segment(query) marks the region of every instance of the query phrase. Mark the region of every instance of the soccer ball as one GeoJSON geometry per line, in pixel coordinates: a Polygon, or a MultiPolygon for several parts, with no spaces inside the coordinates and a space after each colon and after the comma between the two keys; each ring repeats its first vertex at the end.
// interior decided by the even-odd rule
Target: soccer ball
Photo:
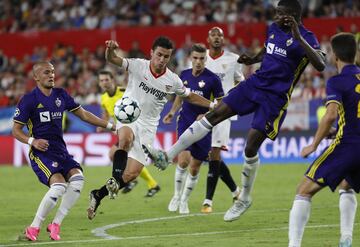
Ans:
{"type": "Polygon", "coordinates": [[[141,110],[140,110],[138,101],[132,98],[127,97],[123,97],[115,103],[114,110],[114,114],[116,118],[116,119],[122,123],[131,123],[137,120],[138,117],[140,116],[141,110]]]}

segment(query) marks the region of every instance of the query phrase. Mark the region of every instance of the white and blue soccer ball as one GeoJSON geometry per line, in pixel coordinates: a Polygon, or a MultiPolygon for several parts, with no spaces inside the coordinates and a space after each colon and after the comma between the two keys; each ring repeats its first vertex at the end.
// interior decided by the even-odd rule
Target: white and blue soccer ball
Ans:
{"type": "Polygon", "coordinates": [[[117,120],[121,122],[122,123],[131,123],[137,120],[138,117],[140,116],[141,110],[140,110],[138,101],[132,98],[125,96],[116,102],[114,108],[114,114],[117,120]]]}

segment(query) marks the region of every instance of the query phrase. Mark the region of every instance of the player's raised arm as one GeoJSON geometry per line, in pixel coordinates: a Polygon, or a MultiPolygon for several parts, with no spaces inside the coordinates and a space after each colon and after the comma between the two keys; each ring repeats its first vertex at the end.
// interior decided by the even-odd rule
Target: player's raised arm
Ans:
{"type": "Polygon", "coordinates": [[[121,67],[123,63],[123,58],[116,53],[116,49],[117,51],[119,48],[119,46],[117,42],[113,40],[108,40],[105,42],[106,46],[105,55],[105,59],[109,62],[113,64],[121,67]]]}
{"type": "Polygon", "coordinates": [[[80,106],[77,110],[73,111],[74,114],[84,121],[89,123],[93,125],[108,129],[114,131],[116,130],[115,125],[114,125],[111,123],[100,118],[99,118],[90,112],[86,110],[85,110],[81,107],[80,106]]]}
{"type": "Polygon", "coordinates": [[[183,102],[181,97],[177,96],[176,97],[173,103],[172,107],[169,112],[165,115],[163,119],[163,123],[168,124],[170,124],[174,116],[181,107],[182,103],[183,102]]]}
{"type": "Polygon", "coordinates": [[[314,67],[316,69],[319,71],[323,71],[325,68],[325,57],[321,50],[315,49],[308,43],[300,33],[299,28],[299,24],[294,17],[289,15],[290,16],[285,16],[283,17],[283,21],[286,25],[290,26],[292,34],[295,39],[299,41],[300,44],[304,50],[310,62],[314,67]]]}

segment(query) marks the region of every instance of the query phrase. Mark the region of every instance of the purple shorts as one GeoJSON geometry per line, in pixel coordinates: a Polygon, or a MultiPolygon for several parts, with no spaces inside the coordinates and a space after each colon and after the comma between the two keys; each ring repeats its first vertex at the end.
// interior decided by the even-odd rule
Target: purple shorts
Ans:
{"type": "Polygon", "coordinates": [[[358,194],[359,193],[360,187],[360,143],[346,143],[348,144],[341,143],[336,145],[337,141],[333,141],[333,143],[323,151],[321,155],[318,156],[308,169],[305,174],[310,179],[322,186],[329,186],[333,192],[344,178],[358,194]]]}
{"type": "Polygon", "coordinates": [[[248,80],[243,81],[229,92],[229,94],[224,97],[222,101],[240,116],[246,115],[252,113],[254,113],[253,119],[251,124],[252,128],[260,131],[272,140],[275,140],[277,136],[286,114],[287,101],[278,95],[273,93],[258,89],[255,86],[255,81],[260,79],[251,76],[248,80]]]}
{"type": "MultiPolygon", "coordinates": [[[[205,137],[189,146],[186,150],[190,151],[191,154],[193,158],[198,159],[196,160],[204,161],[208,160],[208,155],[211,148],[211,133],[210,133],[205,136],[205,137]]],[[[186,124],[181,121],[178,121],[177,131],[178,137],[182,135],[182,133],[191,125],[186,124]]]]}
{"type": "Polygon", "coordinates": [[[52,175],[56,173],[60,173],[66,178],[67,174],[71,169],[76,168],[82,170],[80,164],[74,160],[72,156],[68,154],[60,155],[50,155],[46,152],[36,152],[30,151],[29,155],[32,168],[41,183],[46,184],[44,185],[49,186],[49,180],[52,175]]]}

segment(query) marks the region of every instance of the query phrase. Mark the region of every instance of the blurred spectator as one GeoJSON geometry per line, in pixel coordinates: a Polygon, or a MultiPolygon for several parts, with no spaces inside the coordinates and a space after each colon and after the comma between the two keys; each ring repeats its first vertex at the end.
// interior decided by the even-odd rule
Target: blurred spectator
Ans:
{"type": "Polygon", "coordinates": [[[128,52],[128,57],[133,58],[145,58],[145,54],[144,53],[139,47],[139,42],[137,41],[133,41],[131,47],[131,48],[128,52]]]}
{"type": "MultiPolygon", "coordinates": [[[[196,1],[190,0],[166,0],[162,1],[152,0],[138,0],[126,1],[108,0],[104,1],[92,0],[48,1],[44,0],[38,1],[14,1],[21,4],[16,4],[11,0],[2,0],[0,3],[0,32],[11,32],[35,30],[50,30],[76,28],[80,28],[93,29],[99,27],[104,29],[111,28],[116,25],[157,25],[170,24],[174,25],[191,24],[196,24],[215,21],[220,23],[241,21],[242,22],[253,22],[266,21],[270,20],[274,12],[274,5],[279,1],[275,0],[222,0],[218,1],[200,0],[196,1]]],[[[304,17],[328,17],[333,18],[341,16],[350,17],[360,17],[360,5],[358,0],[334,1],[336,0],[303,0],[304,17]]]]}

